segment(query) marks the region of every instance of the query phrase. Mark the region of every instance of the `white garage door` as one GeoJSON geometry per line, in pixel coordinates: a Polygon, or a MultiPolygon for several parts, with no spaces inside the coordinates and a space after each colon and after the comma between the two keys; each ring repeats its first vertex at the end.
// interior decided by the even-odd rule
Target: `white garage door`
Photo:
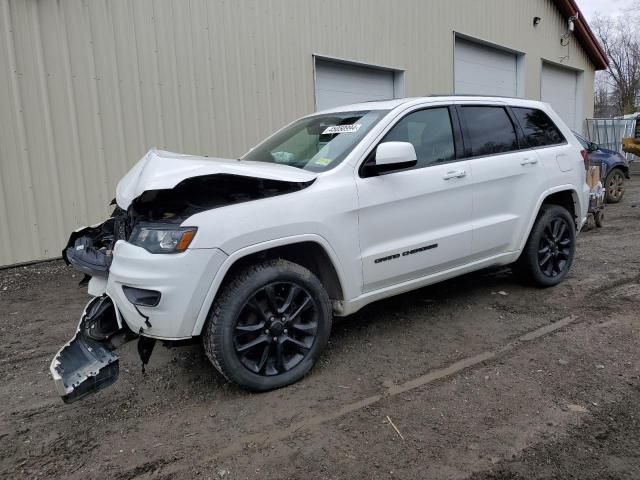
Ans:
{"type": "Polygon", "coordinates": [[[464,94],[493,95],[517,97],[517,55],[513,53],[472,42],[456,38],[455,47],[455,94],[464,94]]]}
{"type": "Polygon", "coordinates": [[[541,100],[550,104],[555,111],[565,122],[571,128],[575,130],[577,126],[577,73],[571,70],[558,67],[543,63],[541,79],[541,100]]]}
{"type": "Polygon", "coordinates": [[[372,100],[385,100],[394,98],[394,71],[327,61],[317,59],[315,64],[316,70],[315,88],[316,110],[321,110],[349,104],[372,100]]]}

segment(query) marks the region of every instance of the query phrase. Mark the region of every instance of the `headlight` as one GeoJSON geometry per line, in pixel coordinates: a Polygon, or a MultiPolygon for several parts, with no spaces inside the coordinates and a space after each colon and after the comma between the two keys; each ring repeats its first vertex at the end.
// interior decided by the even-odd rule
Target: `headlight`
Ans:
{"type": "Polygon", "coordinates": [[[193,227],[176,227],[170,228],[154,226],[135,226],[128,243],[144,248],[151,253],[177,253],[185,251],[196,234],[197,228],[193,227]]]}

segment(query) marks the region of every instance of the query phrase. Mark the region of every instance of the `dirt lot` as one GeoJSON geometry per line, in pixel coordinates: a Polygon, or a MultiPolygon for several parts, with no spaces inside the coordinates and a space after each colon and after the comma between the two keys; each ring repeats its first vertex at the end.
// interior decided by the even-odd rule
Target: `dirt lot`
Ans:
{"type": "Polygon", "coordinates": [[[142,375],[134,342],[120,350],[121,377],[114,387],[72,405],[64,405],[55,393],[48,369],[53,354],[72,335],[87,297],[85,289],[76,286],[80,276],[57,262],[0,271],[0,478],[233,478],[557,479],[640,479],[640,184],[635,180],[622,204],[608,207],[607,227],[580,234],[577,259],[570,278],[555,289],[539,290],[518,285],[507,270],[484,271],[372,305],[354,316],[336,323],[328,351],[310,375],[294,386],[265,394],[250,394],[224,382],[215,373],[198,345],[171,350],[157,346],[146,374],[142,375]]]}

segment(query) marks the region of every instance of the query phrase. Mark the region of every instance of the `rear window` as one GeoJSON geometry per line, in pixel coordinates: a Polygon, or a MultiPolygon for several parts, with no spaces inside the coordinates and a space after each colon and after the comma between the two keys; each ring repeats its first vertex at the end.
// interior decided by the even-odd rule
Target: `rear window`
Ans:
{"type": "Polygon", "coordinates": [[[543,111],[535,109],[518,107],[513,107],[512,110],[523,131],[528,146],[533,147],[539,147],[555,145],[564,143],[565,139],[559,130],[550,118],[543,111]]]}
{"type": "Polygon", "coordinates": [[[461,108],[465,119],[467,130],[467,139],[471,144],[471,156],[481,156],[512,151],[519,149],[516,133],[513,125],[504,107],[481,106],[470,106],[461,108]]]}

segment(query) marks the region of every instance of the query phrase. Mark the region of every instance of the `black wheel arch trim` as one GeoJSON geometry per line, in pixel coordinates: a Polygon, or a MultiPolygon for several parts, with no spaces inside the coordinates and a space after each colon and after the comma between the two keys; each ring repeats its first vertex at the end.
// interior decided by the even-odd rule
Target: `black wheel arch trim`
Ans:
{"type": "Polygon", "coordinates": [[[532,211],[532,217],[526,231],[526,235],[523,236],[522,242],[519,251],[523,250],[530,235],[535,225],[536,221],[541,214],[545,205],[558,205],[564,207],[566,206],[549,200],[555,195],[563,195],[570,194],[573,202],[573,209],[569,209],[569,214],[573,216],[576,230],[577,231],[580,223],[579,206],[579,195],[577,191],[571,188],[568,188],[560,190],[543,192],[538,199],[538,202],[532,211]]]}
{"type": "Polygon", "coordinates": [[[201,335],[208,316],[225,283],[229,281],[237,271],[252,263],[270,258],[280,258],[300,264],[314,273],[319,279],[327,291],[331,300],[337,308],[347,296],[345,286],[348,282],[338,260],[337,254],[329,250],[330,246],[326,240],[316,234],[311,234],[297,237],[270,240],[261,244],[265,248],[254,248],[258,245],[251,245],[237,250],[227,258],[220,268],[213,276],[206,296],[199,312],[192,333],[193,337],[201,335]],[[319,272],[300,261],[294,261],[290,256],[282,254],[287,250],[298,249],[312,243],[317,252],[322,252],[326,261],[319,265],[330,266],[330,269],[323,269],[319,272]]]}

